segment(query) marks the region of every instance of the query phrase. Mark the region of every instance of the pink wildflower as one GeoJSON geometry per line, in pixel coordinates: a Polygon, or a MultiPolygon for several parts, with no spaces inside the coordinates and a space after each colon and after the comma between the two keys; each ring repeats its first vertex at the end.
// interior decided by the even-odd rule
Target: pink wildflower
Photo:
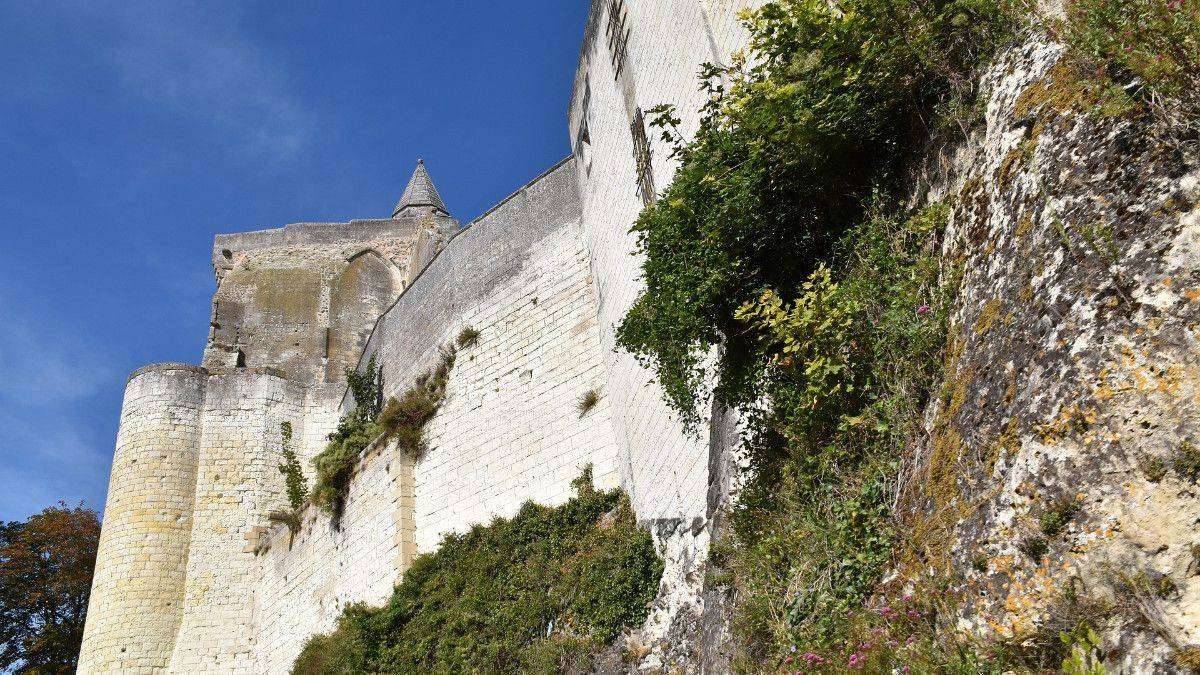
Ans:
{"type": "Polygon", "coordinates": [[[929,305],[920,305],[916,310],[917,315],[924,315],[930,313],[931,309],[929,305]]]}

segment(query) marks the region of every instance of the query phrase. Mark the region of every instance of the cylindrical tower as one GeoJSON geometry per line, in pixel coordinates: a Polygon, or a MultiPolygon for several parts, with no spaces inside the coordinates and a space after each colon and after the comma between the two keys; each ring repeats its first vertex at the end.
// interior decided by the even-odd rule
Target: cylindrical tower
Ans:
{"type": "Polygon", "coordinates": [[[208,374],[204,368],[175,364],[162,364],[143,368],[131,374],[125,392],[79,666],[79,673],[159,671],[168,665],[181,618],[196,480],[201,417],[208,374]]]}

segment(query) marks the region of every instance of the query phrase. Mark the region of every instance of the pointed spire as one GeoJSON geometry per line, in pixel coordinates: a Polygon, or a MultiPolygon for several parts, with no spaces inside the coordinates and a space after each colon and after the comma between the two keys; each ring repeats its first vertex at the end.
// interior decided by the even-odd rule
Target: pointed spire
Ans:
{"type": "Polygon", "coordinates": [[[400,200],[395,207],[392,217],[396,216],[406,209],[412,207],[431,207],[448,214],[446,207],[424,165],[423,159],[418,159],[417,166],[400,200]]]}

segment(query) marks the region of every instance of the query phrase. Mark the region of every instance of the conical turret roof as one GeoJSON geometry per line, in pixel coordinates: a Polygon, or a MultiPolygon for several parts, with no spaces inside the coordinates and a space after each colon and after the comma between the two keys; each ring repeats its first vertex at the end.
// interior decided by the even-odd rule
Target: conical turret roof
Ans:
{"type": "Polygon", "coordinates": [[[435,186],[426,168],[422,159],[418,159],[418,164],[401,198],[397,204],[392,215],[394,218],[404,210],[411,207],[432,207],[448,214],[446,207],[435,186]]]}

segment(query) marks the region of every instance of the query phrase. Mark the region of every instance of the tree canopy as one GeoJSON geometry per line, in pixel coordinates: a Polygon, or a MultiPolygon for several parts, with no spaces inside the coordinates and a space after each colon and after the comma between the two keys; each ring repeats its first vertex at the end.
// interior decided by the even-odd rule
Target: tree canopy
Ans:
{"type": "Polygon", "coordinates": [[[100,532],[100,520],[95,510],[81,506],[70,507],[61,503],[32,516],[23,522],[0,523],[0,669],[21,672],[70,673],[75,671],[83,630],[100,532]]]}

